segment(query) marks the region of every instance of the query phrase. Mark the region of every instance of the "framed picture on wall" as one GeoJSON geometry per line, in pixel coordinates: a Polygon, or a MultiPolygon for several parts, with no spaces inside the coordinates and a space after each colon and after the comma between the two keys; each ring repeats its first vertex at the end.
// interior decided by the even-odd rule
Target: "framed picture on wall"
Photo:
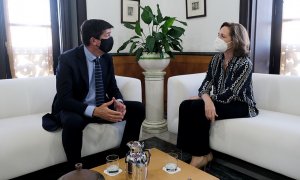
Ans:
{"type": "Polygon", "coordinates": [[[133,23],[137,21],[139,21],[139,19],[140,9],[139,11],[140,1],[138,0],[121,0],[121,23],[125,23],[125,22],[129,23],[133,23]]]}
{"type": "Polygon", "coordinates": [[[206,15],[206,0],[186,0],[186,17],[187,19],[201,17],[205,17],[206,15]]]}

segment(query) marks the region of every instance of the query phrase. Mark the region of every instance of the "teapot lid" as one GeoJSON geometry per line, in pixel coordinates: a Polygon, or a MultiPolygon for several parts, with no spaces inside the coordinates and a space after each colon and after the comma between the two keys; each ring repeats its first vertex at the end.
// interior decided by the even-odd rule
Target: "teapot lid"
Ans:
{"type": "Polygon", "coordinates": [[[76,163],[75,166],[76,170],[74,170],[60,177],[59,180],[105,180],[104,176],[98,172],[91,170],[86,169],[82,169],[82,163],[76,163]]]}
{"type": "Polygon", "coordinates": [[[142,143],[138,141],[131,141],[127,143],[127,146],[130,148],[131,152],[138,152],[142,151],[142,150],[144,146],[143,141],[142,143]]]}

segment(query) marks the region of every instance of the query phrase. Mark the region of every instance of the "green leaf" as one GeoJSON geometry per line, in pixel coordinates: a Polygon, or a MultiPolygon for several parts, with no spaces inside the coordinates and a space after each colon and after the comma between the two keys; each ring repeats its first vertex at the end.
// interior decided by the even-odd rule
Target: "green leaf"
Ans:
{"type": "Polygon", "coordinates": [[[166,52],[171,58],[174,58],[174,54],[170,51],[166,52]]]}
{"type": "Polygon", "coordinates": [[[160,10],[158,3],[157,6],[157,17],[156,15],[158,24],[160,24],[163,20],[162,14],[160,10]]]}
{"type": "Polygon", "coordinates": [[[142,36],[142,30],[139,22],[137,20],[136,24],[135,29],[136,34],[140,36],[142,36]]]}
{"type": "Polygon", "coordinates": [[[133,51],[137,46],[136,47],[137,42],[133,42],[130,49],[129,53],[132,53],[133,51]]]}
{"type": "Polygon", "coordinates": [[[161,27],[162,29],[162,31],[165,35],[168,31],[168,30],[173,24],[175,20],[175,18],[167,17],[164,18],[165,22],[164,23],[161,27]]]}
{"type": "Polygon", "coordinates": [[[164,43],[164,48],[165,52],[166,52],[170,51],[170,47],[168,43],[164,43]]]}
{"type": "Polygon", "coordinates": [[[154,14],[153,18],[154,16],[153,21],[153,25],[159,25],[158,21],[156,16],[154,14]]]}
{"type": "Polygon", "coordinates": [[[172,43],[176,45],[180,45],[180,42],[175,39],[174,40],[173,38],[172,43]]]}
{"type": "Polygon", "coordinates": [[[160,32],[158,33],[154,32],[156,33],[153,33],[153,37],[154,36],[157,41],[158,39],[158,41],[163,39],[165,36],[164,34],[160,32]]]}
{"type": "Polygon", "coordinates": [[[132,42],[137,43],[132,40],[134,39],[141,38],[138,36],[134,36],[132,37],[121,45],[121,47],[119,47],[119,49],[117,51],[118,54],[120,50],[121,51],[125,49],[129,43],[134,43],[132,42]]]}
{"type": "Polygon", "coordinates": [[[155,43],[155,38],[152,36],[148,36],[146,39],[146,48],[147,48],[149,52],[153,52],[154,47],[155,43]]]}
{"type": "Polygon", "coordinates": [[[172,49],[176,51],[183,51],[181,50],[183,49],[178,46],[174,44],[172,44],[172,49]]]}
{"type": "Polygon", "coordinates": [[[156,53],[161,52],[163,51],[163,46],[162,41],[155,41],[154,47],[152,52],[158,52],[156,53]]]}
{"type": "Polygon", "coordinates": [[[180,27],[172,26],[170,30],[169,30],[167,34],[175,38],[180,38],[178,37],[182,36],[185,31],[184,29],[180,27]]]}
{"type": "Polygon", "coordinates": [[[121,45],[121,46],[117,51],[117,53],[120,53],[118,52],[124,50],[131,41],[131,39],[128,40],[121,45]]]}
{"type": "Polygon", "coordinates": [[[128,23],[124,23],[124,26],[129,29],[135,29],[135,26],[131,25],[133,24],[128,23]]]}
{"type": "Polygon", "coordinates": [[[149,7],[151,6],[145,6],[143,9],[142,7],[143,11],[141,15],[141,19],[142,19],[144,23],[149,24],[147,25],[151,24],[151,23],[154,18],[154,16],[151,8],[149,7]]]}
{"type": "Polygon", "coordinates": [[[178,22],[186,26],[187,26],[187,23],[182,21],[176,20],[178,22]]]}
{"type": "Polygon", "coordinates": [[[169,39],[167,36],[163,38],[162,43],[163,47],[165,52],[170,51],[170,46],[169,39]]]}
{"type": "Polygon", "coordinates": [[[136,60],[139,60],[141,55],[142,55],[143,49],[144,48],[138,48],[134,53],[136,56],[136,60]]]}
{"type": "Polygon", "coordinates": [[[161,26],[162,32],[162,33],[166,35],[168,32],[168,28],[165,26],[161,26]]]}
{"type": "Polygon", "coordinates": [[[179,46],[182,52],[183,48],[180,44],[179,44],[178,46],[179,46]]]}
{"type": "Polygon", "coordinates": [[[168,28],[172,26],[175,20],[176,19],[172,17],[168,17],[170,18],[167,18],[164,24],[164,26],[168,28]]]}
{"type": "Polygon", "coordinates": [[[136,39],[141,37],[138,36],[134,36],[129,39],[131,40],[136,39]]]}

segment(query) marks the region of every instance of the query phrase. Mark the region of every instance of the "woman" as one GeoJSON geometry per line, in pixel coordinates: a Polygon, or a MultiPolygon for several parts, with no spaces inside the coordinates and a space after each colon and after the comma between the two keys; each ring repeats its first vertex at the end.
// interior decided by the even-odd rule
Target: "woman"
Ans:
{"type": "Polygon", "coordinates": [[[241,24],[226,22],[222,24],[215,42],[215,49],[221,53],[214,55],[209,65],[206,76],[199,90],[198,96],[189,99],[182,102],[179,109],[179,121],[177,147],[192,155],[191,165],[200,168],[204,167],[206,164],[212,160],[212,156],[209,145],[209,133],[211,122],[223,119],[247,117],[255,117],[258,113],[253,95],[252,82],[252,63],[248,56],[250,43],[247,31],[241,24]],[[197,143],[190,144],[188,139],[194,139],[197,138],[197,143]]]}

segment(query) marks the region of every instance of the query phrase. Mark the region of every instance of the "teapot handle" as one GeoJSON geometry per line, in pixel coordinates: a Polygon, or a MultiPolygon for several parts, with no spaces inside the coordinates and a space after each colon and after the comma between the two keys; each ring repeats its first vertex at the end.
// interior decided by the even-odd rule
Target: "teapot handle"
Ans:
{"type": "Polygon", "coordinates": [[[148,165],[149,165],[151,157],[150,149],[146,149],[144,150],[147,155],[147,159],[148,165]]]}
{"type": "Polygon", "coordinates": [[[128,158],[127,157],[130,153],[131,152],[127,152],[124,159],[126,164],[127,162],[128,164],[128,158]]]}

